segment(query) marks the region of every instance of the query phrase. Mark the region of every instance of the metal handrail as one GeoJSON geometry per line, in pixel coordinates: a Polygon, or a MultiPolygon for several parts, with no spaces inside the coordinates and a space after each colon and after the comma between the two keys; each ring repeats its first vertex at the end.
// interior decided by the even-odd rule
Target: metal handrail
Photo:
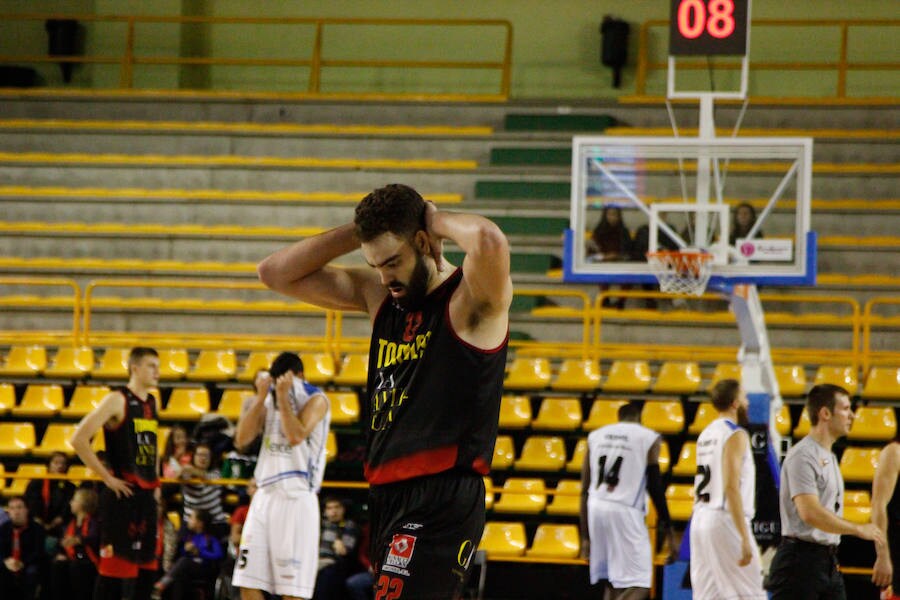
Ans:
{"type": "MultiPolygon", "coordinates": [[[[454,95],[464,99],[504,101],[509,98],[511,84],[512,26],[511,21],[498,19],[429,19],[369,18],[260,17],[161,16],[141,15],[90,15],[14,14],[4,16],[4,21],[42,21],[50,19],[122,23],[126,24],[124,51],[121,56],[26,56],[0,55],[0,63],[23,63],[120,64],[120,89],[132,89],[134,65],[211,65],[234,66],[299,66],[311,68],[306,93],[318,96],[330,95],[321,91],[322,68],[397,67],[433,69],[480,69],[500,71],[500,88],[497,94],[482,95],[463,92],[454,95]],[[334,59],[323,56],[323,33],[328,26],[355,26],[462,27],[498,27],[504,30],[505,36],[502,59],[498,61],[408,60],[334,59]],[[160,24],[295,25],[311,25],[316,28],[309,57],[296,59],[159,56],[142,56],[135,53],[136,33],[135,24],[160,24]]],[[[360,97],[378,97],[415,98],[444,97],[448,94],[390,94],[371,92],[361,92],[353,95],[360,97]]]]}
{"type": "Polygon", "coordinates": [[[56,277],[0,276],[0,284],[12,285],[35,286],[65,286],[71,288],[73,292],[72,301],[72,345],[77,347],[79,339],[79,326],[81,317],[82,299],[80,286],[75,280],[67,278],[56,277]]]}
{"type": "MultiPolygon", "coordinates": [[[[837,80],[835,98],[847,98],[847,72],[854,70],[900,70],[900,62],[892,61],[878,62],[848,61],[848,50],[849,28],[854,27],[900,27],[900,20],[892,19],[816,19],[810,20],[788,19],[753,19],[752,24],[753,28],[766,27],[794,27],[801,26],[824,27],[839,27],[841,35],[839,53],[836,61],[801,62],[795,61],[751,61],[751,70],[776,70],[780,71],[801,70],[837,70],[837,80]]],[[[648,20],[641,25],[639,36],[639,46],[636,77],[636,95],[641,96],[646,95],[646,84],[649,71],[667,69],[669,63],[664,60],[651,62],[649,55],[649,32],[651,28],[669,27],[669,20],[648,20]]],[[[678,68],[687,70],[708,69],[708,64],[704,61],[694,61],[686,60],[678,63],[678,68]]],[[[739,70],[742,66],[740,61],[715,63],[716,68],[732,70],[739,70]]]]}
{"type": "Polygon", "coordinates": [[[873,321],[877,320],[877,316],[873,314],[874,307],[878,305],[900,305],[900,297],[874,297],[865,302],[862,319],[862,358],[863,374],[868,373],[870,367],[873,366],[874,359],[878,359],[879,363],[885,362],[889,364],[896,364],[900,363],[900,352],[896,351],[874,351],[871,347],[871,338],[873,321]]]}

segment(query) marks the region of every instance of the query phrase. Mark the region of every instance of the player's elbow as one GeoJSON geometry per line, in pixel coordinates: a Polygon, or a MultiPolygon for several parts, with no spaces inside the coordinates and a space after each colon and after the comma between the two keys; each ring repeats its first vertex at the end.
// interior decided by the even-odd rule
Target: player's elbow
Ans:
{"type": "Polygon", "coordinates": [[[479,242],[477,251],[481,254],[487,256],[495,256],[509,253],[509,243],[507,238],[496,224],[487,219],[479,226],[478,237],[479,242]]]}
{"type": "Polygon", "coordinates": [[[271,255],[262,261],[257,266],[257,275],[260,281],[266,286],[272,289],[276,289],[279,283],[278,278],[278,270],[271,255]]]}
{"type": "Polygon", "coordinates": [[[286,435],[288,443],[292,446],[296,446],[302,443],[307,439],[308,435],[295,433],[293,434],[286,435]]]}

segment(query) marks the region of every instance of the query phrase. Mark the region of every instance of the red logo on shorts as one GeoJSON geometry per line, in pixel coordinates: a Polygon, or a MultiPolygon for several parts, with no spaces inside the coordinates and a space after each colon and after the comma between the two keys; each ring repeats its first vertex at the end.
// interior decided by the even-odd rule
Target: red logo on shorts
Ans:
{"type": "Polygon", "coordinates": [[[413,554],[416,538],[417,537],[405,534],[395,534],[392,540],[386,562],[386,564],[399,567],[406,568],[413,554]]]}

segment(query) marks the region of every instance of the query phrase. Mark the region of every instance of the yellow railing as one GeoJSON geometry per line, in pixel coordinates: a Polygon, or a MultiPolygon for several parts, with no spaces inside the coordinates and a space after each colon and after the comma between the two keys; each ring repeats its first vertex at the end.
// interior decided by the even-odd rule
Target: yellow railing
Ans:
{"type": "MultiPolygon", "coordinates": [[[[44,21],[50,19],[68,19],[89,23],[125,23],[124,48],[121,55],[50,56],[34,55],[0,55],[0,63],[59,63],[120,65],[120,89],[133,89],[135,66],[148,65],[270,67],[300,67],[309,69],[306,94],[314,96],[350,96],[358,98],[420,98],[439,97],[445,99],[503,101],[509,98],[511,82],[512,27],[508,20],[468,19],[328,18],[286,17],[270,18],[186,16],[88,15],[57,15],[16,14],[3,16],[4,21],[44,21]],[[326,29],[338,27],[400,27],[411,32],[413,28],[499,28],[504,34],[501,60],[442,60],[343,58],[331,58],[322,47],[326,29]],[[203,56],[149,56],[139,54],[136,50],[138,39],[136,28],[138,24],[188,25],[309,26],[315,28],[308,56],[301,58],[246,58],[203,56]],[[486,70],[498,72],[500,77],[499,90],[494,94],[474,94],[466,90],[453,94],[429,93],[379,93],[362,90],[348,94],[329,93],[322,90],[322,71],[331,68],[364,68],[486,70]]],[[[394,41],[398,46],[414,42],[415,32],[408,39],[400,38],[394,41]]],[[[488,51],[497,49],[478,45],[478,49],[488,51]]],[[[248,34],[242,37],[247,44],[253,37],[248,34]]],[[[405,56],[414,56],[416,52],[410,51],[405,56]]]]}
{"type": "MultiPolygon", "coordinates": [[[[72,345],[78,345],[82,301],[81,290],[77,282],[72,279],[56,277],[36,277],[0,276],[0,285],[7,286],[49,287],[66,287],[72,289],[71,304],[72,315],[71,336],[72,345]]],[[[18,306],[23,307],[34,306],[34,302],[27,297],[7,297],[11,306],[18,306]]],[[[17,343],[28,341],[32,336],[20,331],[12,331],[10,338],[17,343]]],[[[61,335],[56,332],[44,332],[34,339],[58,338],[56,337],[67,338],[69,334],[61,335]]],[[[0,339],[7,337],[0,334],[0,339]]],[[[66,305],[70,304],[67,297],[66,305]]]]}
{"type": "Polygon", "coordinates": [[[576,342],[561,340],[546,339],[538,341],[526,340],[510,340],[510,347],[520,353],[534,350],[546,356],[559,358],[567,356],[576,356],[586,360],[590,354],[590,341],[592,314],[590,297],[584,292],[576,290],[568,290],[556,288],[514,288],[514,296],[523,296],[547,299],[561,305],[565,304],[567,299],[576,305],[571,307],[562,306],[560,311],[546,310],[541,317],[551,322],[562,321],[581,320],[581,340],[576,342]]]}
{"type": "Polygon", "coordinates": [[[872,328],[880,326],[891,328],[900,328],[900,316],[884,317],[874,313],[875,306],[900,306],[900,297],[875,297],[868,300],[865,305],[862,318],[863,326],[862,356],[863,374],[868,373],[869,367],[876,364],[900,365],[900,350],[896,349],[890,350],[876,350],[872,348],[872,328]]]}
{"type": "MultiPolygon", "coordinates": [[[[850,32],[851,28],[873,27],[896,28],[900,25],[900,20],[890,19],[867,20],[859,19],[842,19],[838,20],[754,19],[751,24],[754,31],[767,27],[807,27],[838,28],[840,35],[839,49],[835,58],[830,61],[785,61],[751,60],[750,71],[808,71],[812,70],[825,71],[836,71],[837,77],[835,97],[840,99],[847,98],[847,74],[853,71],[894,71],[900,69],[900,62],[896,61],[896,55],[889,60],[875,62],[863,61],[851,61],[848,56],[850,32]]],[[[649,72],[668,69],[667,57],[650,57],[650,33],[652,29],[669,28],[669,20],[649,20],[642,24],[639,35],[639,47],[636,77],[636,94],[641,97],[647,94],[647,80],[649,72]]],[[[686,60],[678,62],[678,68],[688,70],[705,70],[710,67],[705,60],[686,60]]],[[[728,62],[715,62],[716,69],[738,70],[742,67],[740,61],[734,60],[728,62]]],[[[890,35],[896,36],[900,33],[895,29],[895,33],[890,35]]],[[[667,31],[660,35],[667,36],[667,31]]]]}

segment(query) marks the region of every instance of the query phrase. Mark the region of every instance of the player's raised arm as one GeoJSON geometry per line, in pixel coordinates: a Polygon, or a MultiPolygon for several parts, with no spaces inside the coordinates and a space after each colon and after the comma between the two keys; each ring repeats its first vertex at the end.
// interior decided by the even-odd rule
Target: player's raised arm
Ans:
{"type": "Polygon", "coordinates": [[[356,268],[342,268],[329,265],[333,260],[352,252],[361,246],[354,232],[354,224],[348,223],[318,235],[297,242],[274,253],[263,260],[257,267],[259,278],[268,287],[278,292],[324,308],[339,310],[351,310],[367,312],[383,298],[384,290],[379,284],[377,276],[372,270],[356,268]]]}

